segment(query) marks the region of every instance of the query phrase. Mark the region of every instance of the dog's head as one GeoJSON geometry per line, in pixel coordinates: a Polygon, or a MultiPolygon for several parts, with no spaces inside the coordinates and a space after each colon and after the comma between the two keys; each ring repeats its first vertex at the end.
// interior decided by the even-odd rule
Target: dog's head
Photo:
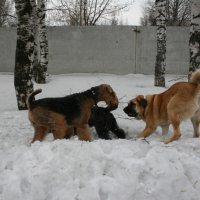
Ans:
{"type": "Polygon", "coordinates": [[[110,85],[106,84],[103,84],[99,86],[99,95],[98,100],[101,101],[105,101],[107,105],[107,109],[111,111],[112,110],[116,109],[118,106],[118,104],[119,102],[116,94],[110,85]]]}
{"type": "Polygon", "coordinates": [[[147,101],[144,97],[143,95],[138,95],[137,97],[129,101],[128,106],[127,106],[123,109],[126,114],[130,117],[134,117],[139,120],[144,118],[144,115],[145,109],[147,105],[147,101]]]}

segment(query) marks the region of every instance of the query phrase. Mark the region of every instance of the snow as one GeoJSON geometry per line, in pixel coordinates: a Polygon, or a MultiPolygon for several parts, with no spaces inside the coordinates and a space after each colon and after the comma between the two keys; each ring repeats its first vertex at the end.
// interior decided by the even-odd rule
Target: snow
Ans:
{"type": "MultiPolygon", "coordinates": [[[[120,101],[119,108],[113,112],[118,122],[120,127],[124,129],[127,135],[126,139],[114,139],[109,141],[96,138],[95,129],[91,129],[93,136],[93,142],[83,142],[74,137],[69,140],[54,140],[51,134],[42,142],[36,142],[30,146],[30,142],[33,136],[33,130],[27,117],[27,111],[18,111],[15,96],[12,74],[1,73],[0,78],[0,194],[0,200],[103,200],[200,200],[200,139],[192,137],[192,127],[189,120],[181,124],[182,137],[178,141],[165,145],[161,133],[161,129],[156,130],[154,134],[145,140],[135,140],[136,135],[144,128],[144,122],[127,117],[122,109],[127,105],[128,100],[139,94],[148,94],[159,93],[165,90],[165,88],[153,87],[153,75],[131,74],[122,76],[106,74],[78,74],[56,75],[50,76],[47,84],[39,85],[35,84],[35,88],[42,88],[44,91],[35,98],[62,96],[73,93],[83,91],[99,84],[106,83],[110,84],[116,92],[120,101]]],[[[178,81],[186,80],[186,76],[166,75],[166,82],[167,87],[178,81]]],[[[171,126],[168,137],[172,134],[171,126]]]]}

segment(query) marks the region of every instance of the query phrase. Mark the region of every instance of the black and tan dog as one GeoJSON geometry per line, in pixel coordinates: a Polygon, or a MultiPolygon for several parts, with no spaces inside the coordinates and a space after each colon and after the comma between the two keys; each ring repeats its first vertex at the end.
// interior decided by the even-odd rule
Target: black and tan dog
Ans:
{"type": "Polygon", "coordinates": [[[113,114],[107,108],[95,106],[92,109],[91,115],[89,119],[88,123],[90,127],[95,127],[98,137],[102,139],[108,139],[106,140],[112,139],[110,135],[110,132],[114,133],[117,137],[123,139],[125,138],[125,134],[123,130],[120,128],[119,127],[115,118],[113,114]]]}
{"type": "Polygon", "coordinates": [[[115,92],[113,90],[110,85],[104,84],[97,86],[90,89],[81,93],[78,93],[58,98],[45,98],[37,100],[34,100],[34,96],[42,91],[41,89],[36,90],[32,93],[30,95],[27,100],[27,103],[29,111],[29,119],[33,126],[35,132],[32,141],[33,142],[37,140],[42,141],[49,132],[53,133],[54,139],[70,138],[72,133],[73,133],[72,128],[76,127],[78,136],[80,140],[91,141],[91,137],[89,128],[88,124],[88,120],[91,114],[91,109],[97,102],[101,101],[105,101],[107,105],[107,109],[112,110],[116,109],[118,106],[118,99],[115,92]]]}
{"type": "Polygon", "coordinates": [[[181,135],[180,128],[180,124],[183,120],[190,119],[193,125],[194,131],[194,137],[199,137],[200,110],[200,69],[192,75],[190,82],[182,82],[176,83],[163,93],[151,95],[144,96],[140,95],[133,99],[129,101],[128,106],[124,108],[124,112],[130,117],[134,117],[139,120],[141,119],[146,122],[146,126],[142,132],[137,137],[145,138],[152,134],[156,130],[157,126],[161,126],[163,135],[168,134],[169,125],[172,124],[174,132],[173,136],[164,143],[168,143],[173,141],[178,140],[181,135]]]}

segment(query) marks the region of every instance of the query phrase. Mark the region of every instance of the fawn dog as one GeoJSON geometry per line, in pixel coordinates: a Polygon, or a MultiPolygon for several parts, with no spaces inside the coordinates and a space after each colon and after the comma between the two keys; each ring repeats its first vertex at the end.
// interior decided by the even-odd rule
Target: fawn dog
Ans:
{"type": "Polygon", "coordinates": [[[200,70],[197,70],[192,76],[190,82],[180,82],[176,83],[164,92],[159,94],[147,95],[145,98],[143,95],[139,95],[135,98],[129,101],[128,106],[124,108],[124,112],[130,117],[134,117],[139,120],[141,119],[146,122],[146,126],[142,132],[137,137],[145,138],[152,134],[156,130],[157,126],[161,126],[162,130],[162,134],[165,135],[168,133],[169,125],[172,124],[174,133],[172,137],[165,141],[166,144],[178,139],[181,135],[180,128],[180,124],[183,120],[190,119],[192,123],[194,130],[194,137],[199,137],[200,110],[200,70]]]}

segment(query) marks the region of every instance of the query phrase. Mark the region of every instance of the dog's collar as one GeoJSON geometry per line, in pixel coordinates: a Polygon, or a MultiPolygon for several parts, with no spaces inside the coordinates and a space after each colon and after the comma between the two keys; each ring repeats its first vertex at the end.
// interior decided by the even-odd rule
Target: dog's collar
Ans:
{"type": "Polygon", "coordinates": [[[98,95],[97,91],[95,87],[92,87],[90,90],[92,94],[93,98],[95,102],[95,106],[97,104],[98,100],[98,95]]]}
{"type": "MultiPolygon", "coordinates": [[[[145,119],[145,114],[147,106],[148,105],[143,105],[144,111],[143,115],[142,116],[143,119],[145,119]]],[[[145,100],[147,101],[146,97],[145,100]]]]}
{"type": "Polygon", "coordinates": [[[96,93],[94,89],[92,88],[90,89],[92,94],[94,95],[92,96],[96,96],[96,93]]]}

